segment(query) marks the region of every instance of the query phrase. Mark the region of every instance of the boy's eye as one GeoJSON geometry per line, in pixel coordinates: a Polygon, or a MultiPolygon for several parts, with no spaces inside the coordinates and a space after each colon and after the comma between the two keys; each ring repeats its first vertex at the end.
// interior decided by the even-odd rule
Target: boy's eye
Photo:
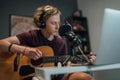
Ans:
{"type": "Polygon", "coordinates": [[[55,22],[51,23],[54,25],[55,25],[55,22]]]}

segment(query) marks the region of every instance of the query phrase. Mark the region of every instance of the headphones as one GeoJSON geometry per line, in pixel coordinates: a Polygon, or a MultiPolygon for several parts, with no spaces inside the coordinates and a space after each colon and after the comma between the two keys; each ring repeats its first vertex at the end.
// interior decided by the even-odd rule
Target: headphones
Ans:
{"type": "Polygon", "coordinates": [[[43,18],[44,18],[45,12],[44,10],[42,13],[43,14],[41,14],[39,19],[40,23],[40,28],[45,28],[46,24],[43,18]]]}

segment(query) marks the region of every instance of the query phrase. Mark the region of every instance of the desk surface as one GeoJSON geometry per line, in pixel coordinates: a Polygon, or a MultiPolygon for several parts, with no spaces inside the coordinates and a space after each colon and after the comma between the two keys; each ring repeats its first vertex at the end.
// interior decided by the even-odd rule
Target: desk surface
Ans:
{"type": "Polygon", "coordinates": [[[50,80],[51,73],[52,74],[58,74],[69,73],[81,71],[81,72],[88,71],[99,71],[103,70],[116,69],[120,69],[120,63],[116,64],[105,65],[97,66],[81,66],[67,67],[37,67],[35,68],[35,72],[36,76],[41,76],[45,79],[42,80],[50,80]]]}
{"type": "Polygon", "coordinates": [[[53,74],[58,74],[61,73],[59,74],[64,73],[74,72],[81,71],[90,71],[88,70],[95,71],[103,70],[114,69],[119,69],[120,67],[120,63],[116,64],[105,65],[97,66],[81,66],[67,67],[47,67],[41,68],[43,67],[36,67],[35,70],[43,70],[53,74]]]}

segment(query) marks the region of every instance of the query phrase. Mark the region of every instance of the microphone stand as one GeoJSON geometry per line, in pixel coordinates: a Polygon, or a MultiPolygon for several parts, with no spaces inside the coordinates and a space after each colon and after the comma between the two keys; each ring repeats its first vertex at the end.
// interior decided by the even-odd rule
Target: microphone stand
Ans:
{"type": "Polygon", "coordinates": [[[65,66],[71,57],[72,56],[67,56],[67,57],[63,63],[62,62],[62,66],[65,66]]]}
{"type": "MultiPolygon", "coordinates": [[[[61,26],[60,30],[59,30],[61,36],[64,36],[67,37],[69,39],[69,41],[71,41],[73,43],[73,47],[75,45],[76,46],[76,44],[83,57],[86,59],[87,62],[90,63],[90,61],[87,56],[84,53],[81,48],[80,45],[82,41],[80,39],[77,35],[75,35],[74,31],[72,30],[71,25],[69,24],[68,21],[65,22],[66,25],[61,26]],[[63,34],[63,33],[65,33],[63,34]],[[64,31],[64,32],[63,31],[64,31]]],[[[64,65],[70,59],[69,57],[65,60],[64,65]]],[[[80,57],[79,58],[81,59],[80,57]]],[[[76,55],[78,57],[78,56],[76,55]]]]}
{"type": "MultiPolygon", "coordinates": [[[[82,42],[78,36],[74,34],[74,36],[72,40],[73,42],[73,46],[77,46],[77,47],[79,51],[85,59],[83,59],[89,63],[87,64],[91,64],[91,63],[89,59],[85,54],[81,48],[80,45],[82,42]]],[[[76,54],[74,55],[81,59],[81,57],[80,57],[76,54]]]]}
{"type": "Polygon", "coordinates": [[[89,58],[84,54],[84,53],[80,46],[77,46],[79,51],[80,51],[82,55],[89,64],[90,62],[89,58]]]}

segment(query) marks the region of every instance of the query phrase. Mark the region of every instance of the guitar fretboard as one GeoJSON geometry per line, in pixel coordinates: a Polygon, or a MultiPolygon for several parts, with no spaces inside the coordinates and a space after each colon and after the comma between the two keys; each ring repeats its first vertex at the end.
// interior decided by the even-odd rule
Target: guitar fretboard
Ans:
{"type": "Polygon", "coordinates": [[[66,55],[64,56],[51,56],[47,57],[49,56],[45,57],[42,57],[37,60],[31,60],[31,64],[35,66],[37,66],[43,63],[51,63],[54,62],[52,63],[59,62],[63,63],[68,61],[68,60],[72,62],[72,63],[76,63],[80,62],[78,63],[85,61],[85,58],[83,56],[79,55],[75,56],[66,55]]]}

